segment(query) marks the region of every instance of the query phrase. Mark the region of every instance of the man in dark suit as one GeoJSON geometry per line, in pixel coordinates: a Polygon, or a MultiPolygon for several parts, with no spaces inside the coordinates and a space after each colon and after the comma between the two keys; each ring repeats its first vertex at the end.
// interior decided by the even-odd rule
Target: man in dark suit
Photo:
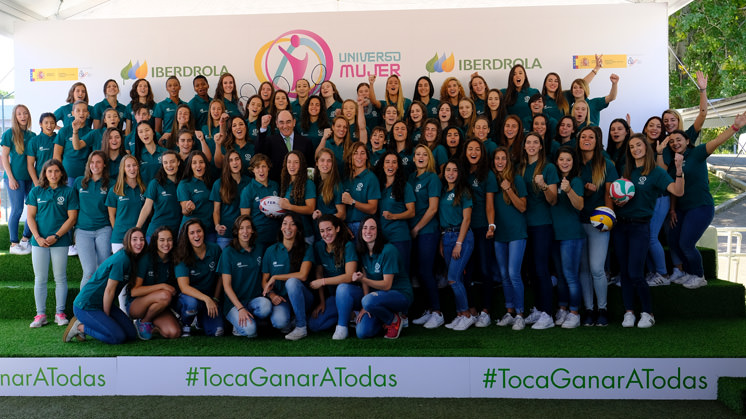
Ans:
{"type": "Polygon", "coordinates": [[[315,152],[311,140],[306,137],[299,134],[294,131],[296,121],[292,113],[286,109],[278,113],[276,120],[278,134],[268,134],[267,130],[271,119],[271,115],[266,115],[262,116],[260,131],[255,149],[257,153],[261,153],[265,154],[270,158],[272,165],[269,175],[270,179],[280,182],[280,177],[285,156],[290,150],[295,150],[301,152],[305,157],[308,167],[313,167],[315,164],[314,159],[315,152]]]}

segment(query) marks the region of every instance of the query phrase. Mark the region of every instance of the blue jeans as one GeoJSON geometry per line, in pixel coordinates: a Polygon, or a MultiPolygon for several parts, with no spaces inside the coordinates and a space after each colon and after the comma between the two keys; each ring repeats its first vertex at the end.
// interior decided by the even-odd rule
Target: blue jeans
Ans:
{"type": "Polygon", "coordinates": [[[521,267],[526,246],[526,239],[520,239],[509,242],[503,242],[495,241],[495,251],[497,262],[498,272],[502,281],[505,300],[505,307],[508,309],[514,309],[518,313],[523,313],[524,309],[524,287],[521,275],[521,267]]]}
{"type": "MultiPolygon", "coordinates": [[[[33,186],[33,182],[30,180],[25,181],[21,180],[17,180],[19,187],[15,190],[10,189],[9,183],[9,179],[5,178],[4,180],[7,193],[10,201],[11,211],[8,221],[8,225],[10,237],[10,243],[19,243],[18,230],[18,225],[24,209],[25,201],[29,192],[33,186]]],[[[23,237],[30,238],[32,234],[31,233],[27,222],[26,221],[23,233],[23,237]]]]}
{"type": "Polygon", "coordinates": [[[553,288],[549,268],[549,260],[551,257],[551,247],[553,240],[553,231],[551,223],[546,225],[532,226],[528,226],[528,241],[527,245],[530,249],[527,260],[528,264],[527,270],[530,274],[531,281],[537,308],[541,311],[550,315],[552,314],[553,288]]]}
{"type": "Polygon", "coordinates": [[[677,218],[677,224],[671,229],[669,237],[669,245],[673,253],[679,254],[682,258],[684,272],[701,277],[704,275],[701,253],[696,249],[696,243],[705,232],[714,217],[714,206],[710,205],[706,205],[690,209],[686,211],[678,209],[676,210],[677,218]]]}
{"type": "Polygon", "coordinates": [[[112,227],[107,226],[94,231],[78,229],[75,230],[75,241],[83,273],[80,286],[81,290],[92,276],[100,264],[104,262],[111,254],[111,241],[112,227]]]}
{"type": "Polygon", "coordinates": [[[338,313],[337,309],[336,296],[330,296],[325,299],[325,308],[323,312],[318,313],[317,317],[309,317],[307,320],[308,328],[312,331],[316,332],[329,329],[337,324],[338,318],[338,313]]]}
{"type": "Polygon", "coordinates": [[[357,237],[358,231],[361,223],[359,222],[350,222],[346,224],[352,234],[353,238],[353,240],[357,237]]]}
{"type": "Polygon", "coordinates": [[[411,260],[412,240],[405,240],[407,241],[393,242],[390,243],[395,246],[399,252],[401,259],[403,263],[404,271],[409,275],[411,263],[410,258],[411,260]]]}
{"type": "MultiPolygon", "coordinates": [[[[359,286],[348,283],[338,284],[336,291],[335,299],[337,316],[336,321],[338,326],[347,326],[353,310],[358,310],[362,308],[363,288],[359,286]]],[[[329,310],[329,306],[327,303],[327,310],[329,310]]]]}
{"type": "Polygon", "coordinates": [[[220,237],[219,235],[217,238],[217,244],[223,249],[229,245],[232,238],[220,237]]]}
{"type": "Polygon", "coordinates": [[[50,260],[51,259],[55,283],[56,313],[64,313],[68,290],[66,272],[68,259],[67,252],[67,246],[47,247],[32,246],[32,262],[35,276],[34,289],[34,294],[37,314],[45,314],[46,310],[47,290],[48,275],[50,260]]]}
{"type": "Polygon", "coordinates": [[[579,271],[583,246],[586,240],[584,239],[578,239],[564,240],[555,242],[552,254],[558,278],[558,305],[562,307],[568,307],[570,311],[579,311],[581,296],[581,291],[579,279],[579,271]]]}
{"type": "Polygon", "coordinates": [[[295,315],[296,321],[296,327],[306,327],[306,314],[309,308],[312,306],[314,299],[313,295],[303,282],[296,278],[291,278],[285,281],[285,287],[287,291],[289,301],[295,315]]]}
{"type": "Polygon", "coordinates": [[[208,316],[207,311],[206,304],[202,301],[188,295],[181,293],[178,299],[178,305],[181,315],[181,321],[183,325],[187,326],[191,325],[196,315],[200,325],[201,325],[207,336],[216,336],[218,329],[223,329],[223,321],[220,313],[214,318],[208,316]]]}
{"type": "MultiPolygon", "coordinates": [[[[256,321],[250,319],[245,326],[240,326],[239,321],[239,312],[234,305],[226,316],[226,319],[233,325],[234,329],[239,335],[247,337],[255,337],[257,333],[257,328],[256,321]]],[[[266,319],[271,314],[271,303],[267,298],[261,297],[257,297],[247,302],[242,302],[243,306],[253,315],[254,319],[266,319]]]]}
{"type": "Polygon", "coordinates": [[[640,299],[643,312],[652,313],[652,302],[648,284],[644,277],[644,261],[648,251],[650,228],[648,223],[620,223],[615,226],[615,232],[613,236],[615,252],[619,262],[620,268],[623,302],[626,310],[630,311],[634,309],[634,297],[636,293],[640,299]]]}
{"type": "Polygon", "coordinates": [[[460,258],[456,259],[452,259],[452,252],[458,239],[459,232],[448,232],[444,234],[442,238],[443,248],[443,254],[446,262],[448,283],[453,290],[455,298],[456,308],[457,312],[463,312],[469,309],[468,301],[464,284],[464,271],[470,259],[474,246],[474,236],[470,229],[461,244],[460,258]]]}
{"type": "Polygon", "coordinates": [[[435,233],[418,234],[416,238],[415,248],[417,257],[415,261],[417,268],[417,276],[421,283],[424,287],[426,292],[428,304],[427,308],[433,311],[440,311],[440,306],[437,282],[433,272],[438,247],[439,235],[436,231],[435,233]]]}
{"type": "Polygon", "coordinates": [[[402,312],[408,310],[410,303],[408,299],[403,294],[398,291],[392,290],[387,291],[375,290],[364,296],[361,301],[362,308],[370,314],[364,314],[362,320],[357,324],[356,331],[358,338],[368,338],[376,336],[380,332],[383,325],[392,323],[394,318],[395,313],[402,312]]]}
{"type": "Polygon", "coordinates": [[[648,256],[647,265],[648,271],[652,272],[656,272],[662,275],[666,275],[667,271],[665,257],[665,253],[658,237],[661,229],[667,217],[670,206],[670,198],[668,195],[657,198],[650,224],[649,252],[648,256]]]}
{"type": "Polygon", "coordinates": [[[584,223],[583,227],[585,231],[587,240],[583,244],[581,255],[580,273],[579,277],[585,309],[590,310],[594,310],[594,291],[596,300],[599,309],[606,309],[607,303],[607,279],[605,275],[605,263],[607,258],[608,248],[610,237],[610,232],[603,232],[596,229],[589,223],[584,223]]]}
{"type": "Polygon", "coordinates": [[[476,307],[481,310],[490,310],[492,306],[493,296],[494,291],[493,286],[495,282],[499,281],[494,250],[494,239],[486,239],[487,227],[471,228],[474,235],[474,246],[472,263],[467,266],[466,278],[466,282],[469,288],[469,297],[471,307],[476,307]],[[481,289],[477,289],[473,286],[472,274],[478,268],[481,275],[481,289]],[[476,302],[481,302],[481,305],[476,302]]]}
{"type": "Polygon", "coordinates": [[[110,315],[106,315],[103,310],[85,310],[73,305],[73,311],[76,317],[84,326],[84,333],[98,340],[108,344],[119,344],[137,339],[137,333],[132,321],[120,308],[113,306],[110,309],[110,315]]]}

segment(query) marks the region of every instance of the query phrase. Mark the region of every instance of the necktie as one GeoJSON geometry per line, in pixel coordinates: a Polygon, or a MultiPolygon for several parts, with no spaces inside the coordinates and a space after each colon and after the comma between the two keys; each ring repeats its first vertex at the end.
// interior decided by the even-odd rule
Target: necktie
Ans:
{"type": "Polygon", "coordinates": [[[292,146],[291,145],[291,138],[289,137],[284,137],[285,144],[287,148],[288,151],[291,151],[292,146]]]}

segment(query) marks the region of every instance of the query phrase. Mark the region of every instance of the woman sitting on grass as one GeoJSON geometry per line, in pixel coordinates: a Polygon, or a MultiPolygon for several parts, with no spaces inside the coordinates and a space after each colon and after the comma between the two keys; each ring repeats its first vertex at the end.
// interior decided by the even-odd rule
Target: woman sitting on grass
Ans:
{"type": "Polygon", "coordinates": [[[69,324],[63,336],[63,342],[70,342],[74,339],[85,340],[86,334],[108,344],[119,344],[136,339],[137,333],[133,323],[121,309],[113,305],[116,297],[129,280],[136,265],[140,254],[145,246],[145,239],[142,230],[136,226],[126,231],[124,238],[124,247],[102,263],[74,301],[73,308],[75,316],[69,324]]]}

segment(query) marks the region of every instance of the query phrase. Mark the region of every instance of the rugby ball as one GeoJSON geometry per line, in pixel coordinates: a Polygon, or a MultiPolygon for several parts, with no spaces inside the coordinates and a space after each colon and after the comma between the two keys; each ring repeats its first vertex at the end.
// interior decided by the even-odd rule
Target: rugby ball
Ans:
{"type": "Polygon", "coordinates": [[[593,227],[598,230],[603,232],[608,231],[612,229],[616,221],[616,217],[614,212],[612,209],[605,206],[602,206],[595,208],[590,217],[590,222],[593,227]]]}
{"type": "Polygon", "coordinates": [[[268,216],[274,217],[278,217],[284,214],[285,210],[281,208],[279,204],[281,198],[277,196],[267,196],[259,200],[259,210],[263,213],[268,216]]]}
{"type": "Polygon", "coordinates": [[[621,178],[616,180],[611,184],[610,189],[610,196],[615,203],[620,204],[625,203],[634,197],[635,193],[635,188],[633,183],[627,179],[621,178]]]}

